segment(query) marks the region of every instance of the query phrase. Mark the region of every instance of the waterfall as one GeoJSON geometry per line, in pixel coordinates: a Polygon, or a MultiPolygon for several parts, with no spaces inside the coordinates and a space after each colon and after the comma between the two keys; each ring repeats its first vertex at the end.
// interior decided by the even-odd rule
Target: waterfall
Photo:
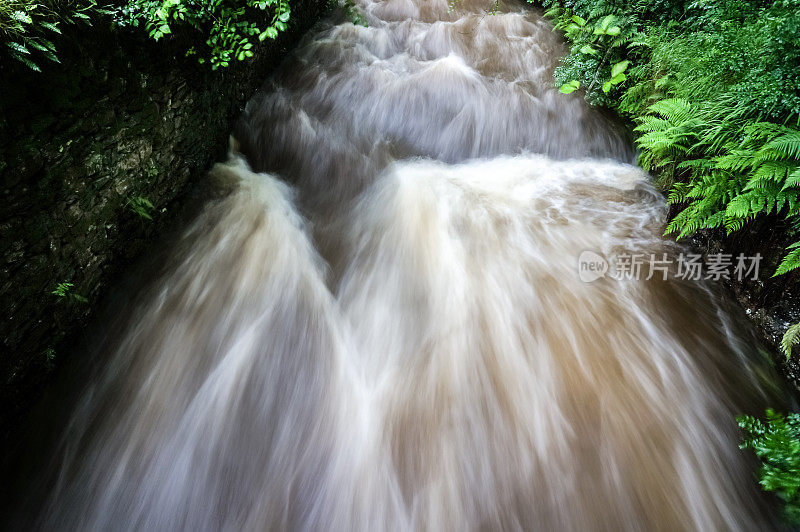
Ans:
{"type": "Polygon", "coordinates": [[[104,370],[85,388],[57,447],[47,495],[29,521],[44,530],[751,530],[772,527],[752,467],[738,447],[734,415],[765,403],[751,343],[743,338],[714,281],[680,278],[677,263],[689,250],[662,237],[667,211],[620,127],[574,95],[563,95],[554,87],[553,70],[564,49],[559,37],[535,10],[518,4],[463,0],[450,6],[443,0],[367,0],[359,5],[369,26],[331,20],[315,29],[248,105],[235,130],[229,162],[213,169],[206,185],[219,191],[174,245],[164,274],[152,281],[103,356],[104,370]],[[621,275],[613,260],[621,256],[647,258],[640,274],[621,275]],[[586,252],[602,265],[589,279],[581,269],[586,252]],[[653,256],[669,266],[656,271],[653,256]]]}

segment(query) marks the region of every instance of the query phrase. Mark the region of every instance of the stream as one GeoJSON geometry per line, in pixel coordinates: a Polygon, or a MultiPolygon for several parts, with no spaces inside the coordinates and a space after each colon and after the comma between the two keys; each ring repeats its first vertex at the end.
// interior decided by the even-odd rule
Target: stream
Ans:
{"type": "Polygon", "coordinates": [[[668,206],[636,163],[636,153],[622,128],[574,94],[560,94],[552,73],[566,46],[535,9],[519,4],[464,0],[449,7],[445,0],[367,0],[358,5],[369,26],[331,20],[317,26],[250,102],[233,133],[230,160],[213,168],[208,185],[219,191],[173,245],[163,275],[145,285],[124,326],[112,330],[101,373],[86,384],[45,471],[51,480],[37,510],[27,515],[28,525],[45,530],[761,530],[776,527],[747,454],[739,450],[735,414],[761,411],[769,403],[756,348],[712,280],[680,276],[687,249],[663,236],[668,206]],[[624,269],[624,257],[643,259],[639,269],[624,269]]]}

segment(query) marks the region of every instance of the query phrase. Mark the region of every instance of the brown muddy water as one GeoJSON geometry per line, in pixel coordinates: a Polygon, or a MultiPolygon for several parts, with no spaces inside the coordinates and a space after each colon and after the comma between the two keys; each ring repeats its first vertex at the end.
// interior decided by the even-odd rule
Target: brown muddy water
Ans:
{"type": "Polygon", "coordinates": [[[360,5],[370,26],[328,23],[318,28],[253,99],[237,128],[230,163],[216,167],[209,179],[227,192],[209,203],[173,248],[164,276],[151,281],[124,327],[112,331],[101,374],[90,381],[55,449],[44,500],[20,522],[46,530],[756,530],[775,528],[747,457],[737,446],[736,413],[761,410],[768,402],[755,347],[712,283],[656,275],[583,282],[578,259],[587,249],[607,257],[626,253],[675,257],[687,250],[662,238],[667,206],[634,162],[633,148],[612,122],[555,89],[552,72],[564,45],[537,13],[521,6],[464,1],[451,10],[443,0],[388,0],[360,5]]]}

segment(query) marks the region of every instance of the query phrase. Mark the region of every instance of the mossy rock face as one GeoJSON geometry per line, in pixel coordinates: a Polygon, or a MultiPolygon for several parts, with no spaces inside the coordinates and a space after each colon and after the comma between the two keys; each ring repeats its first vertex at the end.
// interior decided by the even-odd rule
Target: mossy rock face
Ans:
{"type": "Polygon", "coordinates": [[[326,3],[318,0],[301,0],[293,4],[290,28],[275,41],[264,42],[252,61],[214,72],[185,57],[181,46],[153,42],[138,34],[115,31],[98,24],[90,31],[67,31],[58,44],[61,63],[45,65],[40,75],[17,65],[0,65],[0,191],[3,208],[0,212],[0,304],[4,313],[0,331],[0,443],[38,396],[54,369],[63,363],[91,319],[93,306],[128,263],[148,247],[178,209],[187,186],[204,175],[214,161],[225,157],[227,138],[247,99],[323,11],[326,3]],[[152,221],[141,220],[127,204],[134,197],[145,197],[154,204],[152,221]],[[60,282],[71,282],[75,293],[88,298],[88,304],[51,294],[60,282]]]}

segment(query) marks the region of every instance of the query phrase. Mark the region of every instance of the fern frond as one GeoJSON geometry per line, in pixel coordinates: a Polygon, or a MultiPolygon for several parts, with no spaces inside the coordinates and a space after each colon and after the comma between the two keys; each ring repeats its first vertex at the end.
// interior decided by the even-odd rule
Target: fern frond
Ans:
{"type": "Polygon", "coordinates": [[[786,190],[787,188],[800,186],[800,166],[795,166],[795,168],[789,173],[782,189],[782,190],[786,190]]]}
{"type": "Polygon", "coordinates": [[[739,219],[725,219],[725,225],[726,233],[729,235],[734,232],[738,231],[743,228],[748,220],[743,218],[739,219]]]}
{"type": "Polygon", "coordinates": [[[690,169],[696,172],[710,171],[715,165],[714,161],[708,159],[704,159],[693,159],[681,162],[677,166],[677,168],[682,169],[690,169]]]}
{"type": "Polygon", "coordinates": [[[765,148],[770,150],[775,153],[780,155],[784,158],[789,158],[800,159],[800,131],[794,131],[783,135],[772,140],[765,145],[765,148]]]}
{"type": "Polygon", "coordinates": [[[797,242],[789,246],[789,252],[779,265],[774,275],[775,276],[781,275],[787,273],[800,267],[800,242],[797,242]]]}
{"type": "Polygon", "coordinates": [[[649,107],[649,111],[666,119],[674,125],[680,124],[687,121],[691,116],[693,111],[691,103],[686,100],[678,98],[660,100],[649,107]]]}
{"type": "Polygon", "coordinates": [[[655,116],[649,115],[639,119],[640,124],[634,129],[634,131],[646,133],[657,131],[663,131],[673,126],[668,120],[655,116]]]}
{"type": "Polygon", "coordinates": [[[767,122],[756,122],[747,125],[744,129],[744,131],[747,137],[758,140],[770,139],[787,132],[787,128],[778,124],[767,122]]]}
{"type": "Polygon", "coordinates": [[[690,185],[686,183],[676,183],[673,187],[668,197],[668,202],[673,204],[678,203],[685,203],[690,186],[690,185]]]}
{"type": "Polygon", "coordinates": [[[781,348],[788,361],[791,357],[792,347],[800,342],[800,322],[790,326],[782,337],[781,344],[781,348]]]}
{"type": "Polygon", "coordinates": [[[753,165],[753,152],[746,150],[737,150],[716,158],[715,160],[716,168],[724,170],[739,172],[743,171],[753,165]]]}
{"type": "Polygon", "coordinates": [[[748,188],[752,188],[749,182],[782,182],[786,179],[789,172],[795,167],[787,163],[768,163],[762,165],[755,169],[748,183],[748,188]]]}

